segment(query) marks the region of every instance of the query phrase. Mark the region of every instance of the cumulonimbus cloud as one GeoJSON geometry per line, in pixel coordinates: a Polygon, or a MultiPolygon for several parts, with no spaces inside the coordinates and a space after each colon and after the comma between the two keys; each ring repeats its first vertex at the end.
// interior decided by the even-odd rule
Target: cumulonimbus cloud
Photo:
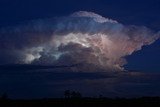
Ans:
{"type": "Polygon", "coordinates": [[[102,69],[108,71],[118,70],[123,70],[123,65],[126,64],[125,56],[130,55],[134,52],[141,49],[145,45],[149,45],[159,38],[160,34],[153,31],[145,27],[141,27],[132,25],[127,26],[120,23],[114,20],[106,18],[92,12],[80,11],[73,14],[69,16],[49,19],[37,20],[32,21],[28,23],[12,27],[4,28],[0,29],[0,64],[12,63],[29,64],[34,64],[57,65],[61,65],[80,64],[81,66],[76,68],[79,70],[93,71],[93,69],[102,69]]]}

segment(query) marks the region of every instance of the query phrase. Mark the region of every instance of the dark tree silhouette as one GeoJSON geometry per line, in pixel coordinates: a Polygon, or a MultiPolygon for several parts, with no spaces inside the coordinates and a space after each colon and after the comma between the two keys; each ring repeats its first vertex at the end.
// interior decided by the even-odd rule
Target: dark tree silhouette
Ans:
{"type": "Polygon", "coordinates": [[[71,98],[76,98],[76,92],[74,90],[71,94],[71,98]]]}
{"type": "Polygon", "coordinates": [[[103,98],[103,94],[102,96],[100,93],[99,98],[103,98]]]}
{"type": "Polygon", "coordinates": [[[81,98],[82,96],[80,92],[77,92],[77,98],[81,98]]]}
{"type": "Polygon", "coordinates": [[[81,98],[82,97],[80,93],[78,92],[73,91],[71,94],[71,98],[81,98]]]}
{"type": "Polygon", "coordinates": [[[65,90],[64,95],[65,98],[70,98],[71,97],[71,93],[70,90],[65,90]]]}
{"type": "Polygon", "coordinates": [[[7,93],[3,93],[3,95],[1,97],[2,100],[4,100],[8,99],[8,97],[7,93]]]}
{"type": "Polygon", "coordinates": [[[69,90],[65,90],[64,95],[65,98],[81,98],[82,96],[80,92],[71,91],[69,90]]]}

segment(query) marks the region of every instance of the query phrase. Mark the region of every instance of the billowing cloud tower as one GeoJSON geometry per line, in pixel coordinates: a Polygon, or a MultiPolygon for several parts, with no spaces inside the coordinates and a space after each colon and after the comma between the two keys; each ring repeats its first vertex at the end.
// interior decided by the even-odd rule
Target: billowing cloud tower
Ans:
{"type": "Polygon", "coordinates": [[[35,20],[28,23],[12,27],[5,28],[1,29],[0,34],[0,50],[1,48],[0,57],[0,63],[3,64],[11,63],[30,64],[55,65],[70,65],[77,64],[76,70],[81,71],[97,71],[101,70],[110,71],[123,71],[123,65],[126,64],[125,56],[130,55],[134,52],[141,49],[145,45],[149,45],[159,38],[160,33],[156,33],[145,27],[141,27],[130,25],[132,26],[126,26],[117,22],[117,21],[106,18],[92,12],[81,11],[72,14],[72,15],[66,17],[62,17],[42,20],[35,20]]]}

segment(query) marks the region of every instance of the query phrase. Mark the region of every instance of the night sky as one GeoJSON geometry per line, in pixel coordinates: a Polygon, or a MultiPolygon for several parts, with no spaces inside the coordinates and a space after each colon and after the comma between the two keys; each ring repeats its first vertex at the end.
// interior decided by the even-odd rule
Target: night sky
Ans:
{"type": "Polygon", "coordinates": [[[160,96],[160,78],[159,80],[160,72],[160,38],[160,16],[159,12],[160,8],[160,0],[65,0],[0,0],[0,95],[6,92],[10,98],[35,98],[58,97],[63,97],[63,92],[67,89],[81,92],[83,96],[88,96],[95,97],[101,94],[102,95],[108,97],[128,97],[151,96],[160,96]],[[98,44],[101,39],[102,44],[98,44]]]}

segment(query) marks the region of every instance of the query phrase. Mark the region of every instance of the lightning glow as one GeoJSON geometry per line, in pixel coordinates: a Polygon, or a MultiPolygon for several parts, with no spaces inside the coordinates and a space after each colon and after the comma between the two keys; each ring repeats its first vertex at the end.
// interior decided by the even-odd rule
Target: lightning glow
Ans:
{"type": "Polygon", "coordinates": [[[124,69],[123,67],[127,62],[124,57],[131,54],[136,51],[141,50],[142,46],[149,45],[159,38],[160,32],[156,33],[145,27],[141,27],[130,25],[132,26],[126,26],[121,24],[114,20],[106,18],[92,12],[81,11],[72,14],[72,15],[64,17],[45,20],[32,21],[32,22],[25,25],[18,26],[10,28],[5,28],[1,29],[0,34],[0,46],[2,50],[0,54],[0,63],[15,63],[40,64],[44,64],[55,65],[59,64],[63,65],[68,64],[82,64],[84,65],[76,69],[83,70],[84,67],[86,71],[93,71],[96,69],[102,69],[106,71],[123,71],[124,69]],[[9,60],[5,57],[11,57],[13,60],[9,60]],[[7,53],[13,53],[11,54],[5,54],[7,53]]]}

